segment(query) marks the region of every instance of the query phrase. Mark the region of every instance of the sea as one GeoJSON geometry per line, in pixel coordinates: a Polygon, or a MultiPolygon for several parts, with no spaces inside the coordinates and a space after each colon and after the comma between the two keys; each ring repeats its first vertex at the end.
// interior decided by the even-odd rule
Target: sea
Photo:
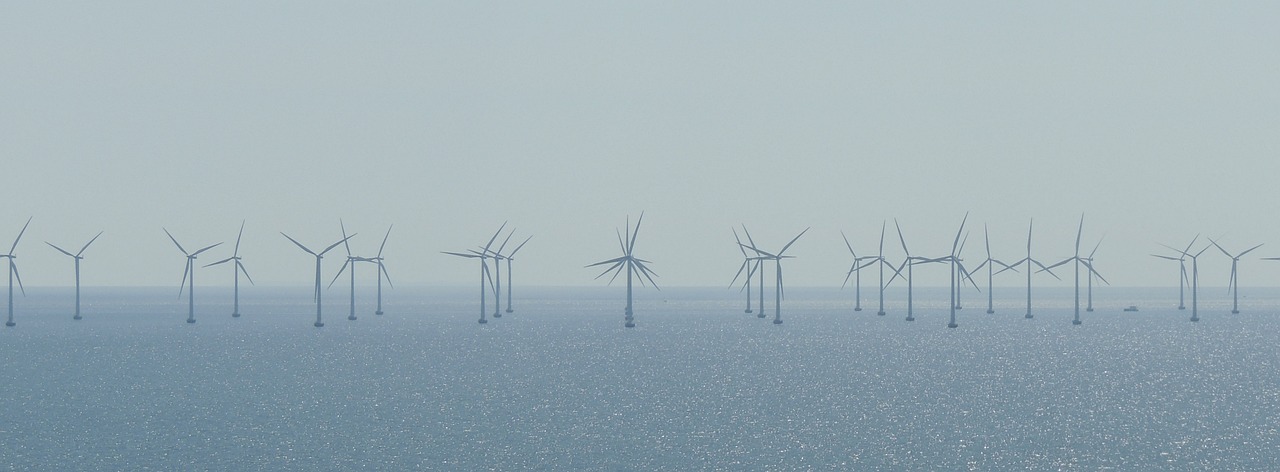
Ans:
{"type": "Polygon", "coordinates": [[[906,291],[887,290],[883,317],[875,289],[864,287],[858,312],[852,289],[789,288],[781,305],[782,324],[775,325],[773,291],[766,295],[766,319],[745,311],[745,293],[721,288],[636,288],[634,329],[624,328],[625,287],[516,287],[512,313],[502,314],[481,326],[478,288],[387,288],[383,315],[375,315],[373,288],[358,288],[356,320],[348,320],[349,293],[335,288],[324,292],[324,328],[313,327],[315,309],[309,287],[247,287],[241,293],[240,318],[231,318],[231,289],[197,287],[195,324],[186,324],[187,305],[174,288],[85,288],[82,321],[72,321],[73,293],[69,288],[32,288],[15,299],[15,327],[0,330],[0,470],[104,471],[571,470],[1278,470],[1280,462],[1280,289],[1243,289],[1239,315],[1221,288],[1201,289],[1196,324],[1178,306],[1178,288],[1101,288],[1075,327],[1071,289],[1036,289],[1032,319],[1025,319],[1025,289],[996,287],[991,315],[985,295],[968,291],[954,329],[948,329],[947,288],[916,288],[913,298],[914,322],[906,322],[906,291]]]}

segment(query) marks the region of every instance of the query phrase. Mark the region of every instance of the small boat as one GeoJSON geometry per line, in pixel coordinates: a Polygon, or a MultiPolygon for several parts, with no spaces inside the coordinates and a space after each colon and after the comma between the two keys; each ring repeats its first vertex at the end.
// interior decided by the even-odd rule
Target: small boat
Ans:
{"type": "Polygon", "coordinates": [[[1132,305],[1123,309],[1124,312],[1135,312],[1139,311],[1137,306],[1132,305]]]}

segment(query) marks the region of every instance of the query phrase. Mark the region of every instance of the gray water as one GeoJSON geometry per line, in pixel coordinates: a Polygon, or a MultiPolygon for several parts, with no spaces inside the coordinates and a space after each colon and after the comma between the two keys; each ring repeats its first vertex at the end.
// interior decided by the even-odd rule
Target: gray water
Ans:
{"type": "Polygon", "coordinates": [[[1190,311],[1175,311],[1177,289],[1108,289],[1097,296],[1098,311],[1084,314],[1084,325],[1072,327],[1069,290],[1037,290],[1036,319],[1025,321],[1020,289],[999,289],[995,315],[985,314],[985,295],[966,297],[958,329],[946,329],[945,289],[916,290],[917,322],[906,323],[904,292],[891,289],[885,317],[876,316],[874,291],[864,289],[863,312],[853,312],[851,290],[788,289],[781,326],[766,321],[744,313],[738,292],[711,288],[638,291],[635,329],[622,328],[622,288],[521,289],[513,313],[481,327],[474,289],[388,290],[385,316],[374,316],[370,291],[360,293],[359,321],[348,321],[345,293],[327,290],[325,328],[315,329],[309,290],[254,288],[243,293],[241,319],[232,319],[228,289],[200,289],[196,325],[185,324],[186,306],[173,289],[87,289],[84,321],[72,321],[68,289],[37,289],[18,301],[17,327],[0,330],[0,469],[17,470],[692,470],[869,470],[1275,470],[1280,462],[1280,334],[1280,291],[1252,289],[1235,316],[1218,288],[1201,302],[1201,323],[1189,323],[1190,311]],[[1143,308],[1138,314],[1119,311],[1130,303],[1143,308]]]}

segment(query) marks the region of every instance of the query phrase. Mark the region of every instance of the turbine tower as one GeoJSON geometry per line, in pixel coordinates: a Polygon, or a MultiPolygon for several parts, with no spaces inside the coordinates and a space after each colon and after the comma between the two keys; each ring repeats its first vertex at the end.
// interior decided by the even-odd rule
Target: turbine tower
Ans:
{"type": "Polygon", "coordinates": [[[327,288],[331,288],[336,281],[350,265],[350,307],[348,320],[354,321],[358,319],[355,314],[355,264],[361,262],[377,262],[372,258],[367,258],[352,255],[349,245],[347,241],[349,238],[345,231],[345,226],[340,219],[340,227],[344,237],[343,244],[347,254],[346,260],[327,288]]]}
{"type": "Polygon", "coordinates": [[[1193,322],[1199,322],[1198,311],[1198,257],[1208,250],[1213,245],[1210,245],[1193,255],[1168,246],[1164,247],[1180,252],[1183,256],[1192,258],[1192,268],[1190,280],[1190,284],[1192,289],[1192,316],[1190,320],[1193,322]]]}
{"type": "MultiPolygon", "coordinates": [[[[1094,312],[1092,292],[1093,283],[1096,273],[1093,268],[1094,257],[1103,239],[1100,238],[1094,249],[1090,253],[1082,262],[1091,270],[1088,273],[1087,307],[1086,312],[1094,312]]],[[[1104,278],[1103,282],[1106,282],[1104,278]]]]}
{"type": "MultiPolygon", "coordinates": [[[[756,316],[761,319],[766,318],[764,302],[765,282],[763,267],[764,261],[768,258],[760,257],[756,257],[755,273],[759,274],[759,292],[758,305],[759,309],[756,316]]],[[[755,243],[745,225],[742,225],[744,233],[748,240],[747,246],[751,247],[755,247],[755,243]]],[[[746,284],[750,284],[749,276],[746,284]]],[[[742,243],[739,240],[740,248],[742,243]]]]}
{"type": "Polygon", "coordinates": [[[884,309],[884,293],[887,285],[884,279],[884,268],[887,263],[883,253],[885,227],[886,222],[882,221],[882,229],[880,237],[878,256],[876,256],[879,263],[879,302],[877,315],[884,316],[886,313],[884,309]]]}
{"type": "Polygon", "coordinates": [[[775,314],[775,318],[772,324],[782,324],[780,313],[780,301],[784,297],[783,274],[781,263],[781,259],[794,258],[794,256],[786,256],[785,251],[790,247],[802,236],[810,229],[806,228],[789,242],[776,254],[766,252],[754,247],[748,248],[760,255],[774,261],[776,266],[775,314]]]}
{"type": "Polygon", "coordinates": [[[514,234],[514,228],[512,229],[496,251],[492,251],[486,250],[485,253],[494,259],[494,282],[493,286],[494,300],[494,311],[492,316],[495,318],[501,318],[500,304],[502,284],[501,281],[501,266],[506,257],[502,252],[514,234]]]}
{"type": "Polygon", "coordinates": [[[46,241],[46,244],[64,254],[73,258],[75,270],[75,285],[76,283],[75,296],[76,302],[74,320],[82,320],[81,312],[80,281],[80,262],[83,258],[82,253],[103,233],[100,232],[87,243],[77,253],[73,254],[65,250],[46,241]]]}
{"type": "Polygon", "coordinates": [[[1081,265],[1085,266],[1089,272],[1106,282],[1105,278],[1093,270],[1092,266],[1084,258],[1080,257],[1080,247],[1084,216],[1082,215],[1078,229],[1075,245],[1075,251],[1073,256],[1042,269],[1044,271],[1069,263],[1073,263],[1074,273],[1074,317],[1072,323],[1074,325],[1081,325],[1080,312],[1080,297],[1079,270],[1081,265]]]}
{"type": "Polygon", "coordinates": [[[237,236],[235,247],[233,251],[233,256],[204,266],[209,267],[229,262],[233,262],[233,310],[232,317],[237,318],[241,316],[239,309],[238,296],[239,276],[242,272],[252,285],[253,281],[242,264],[241,258],[238,254],[238,250],[243,232],[244,226],[243,220],[242,225],[237,236]]]}
{"type": "Polygon", "coordinates": [[[1011,270],[1018,271],[1014,267],[999,260],[992,258],[989,240],[989,228],[984,223],[984,239],[986,251],[986,259],[974,269],[975,272],[980,270],[985,266],[988,270],[988,308],[986,313],[990,314],[994,314],[993,303],[993,278],[995,273],[994,266],[998,265],[1002,266],[1001,273],[1005,270],[1011,270]]]}
{"type": "Polygon", "coordinates": [[[914,265],[926,263],[936,263],[943,262],[943,259],[934,259],[916,256],[912,256],[906,244],[898,222],[895,217],[895,226],[897,230],[903,250],[906,256],[903,262],[899,267],[894,269],[895,273],[894,277],[889,281],[890,285],[897,277],[901,276],[901,271],[904,266],[907,271],[906,279],[908,286],[908,300],[906,321],[914,321],[913,310],[913,269],[914,265]]]}
{"type": "Polygon", "coordinates": [[[221,242],[205,247],[194,252],[187,252],[165,228],[162,228],[171,240],[186,257],[186,262],[182,282],[180,286],[179,298],[180,300],[183,288],[190,280],[190,286],[187,290],[189,297],[189,315],[186,322],[193,325],[196,321],[194,317],[194,276],[195,268],[194,263],[198,255],[221,244],[221,242]]]}
{"type": "Polygon", "coordinates": [[[515,254],[533,237],[530,235],[510,253],[504,257],[507,263],[508,276],[507,287],[507,306],[505,312],[508,313],[513,313],[512,304],[512,280],[513,280],[511,263],[514,259],[515,254]]]}
{"type": "Polygon", "coordinates": [[[1233,301],[1232,314],[1238,314],[1238,286],[1239,288],[1237,269],[1240,258],[1263,245],[1261,244],[1257,245],[1234,256],[1229,253],[1214,240],[1210,239],[1211,243],[1220,250],[1223,254],[1232,259],[1232,263],[1229,284],[1229,289],[1232,293],[1233,301]]]}
{"type": "MultiPolygon", "coordinates": [[[[481,299],[479,324],[488,324],[487,316],[486,301],[487,291],[491,290],[493,286],[492,279],[488,267],[487,260],[489,257],[489,249],[496,238],[505,226],[506,222],[503,224],[486,245],[481,248],[481,251],[469,250],[466,252],[442,252],[445,254],[466,258],[479,259],[481,263],[480,291],[481,299]]],[[[499,302],[495,299],[495,304],[499,302]]]]}
{"type": "Polygon", "coordinates": [[[385,275],[388,285],[394,288],[388,273],[385,267],[384,260],[382,254],[393,225],[390,225],[380,246],[377,255],[373,260],[376,262],[378,269],[377,292],[377,307],[374,315],[383,315],[382,292],[382,282],[385,275]]]}
{"type": "Polygon", "coordinates": [[[346,236],[341,240],[330,245],[318,253],[311,250],[283,232],[281,234],[305,252],[315,257],[316,266],[314,292],[314,298],[316,305],[316,319],[314,326],[318,328],[324,326],[322,319],[322,276],[321,271],[323,255],[339,245],[344,243],[355,235],[346,236]]]}
{"type": "Polygon", "coordinates": [[[964,271],[959,258],[959,247],[965,224],[967,221],[968,212],[967,211],[954,239],[950,256],[947,257],[947,261],[951,264],[949,289],[951,293],[950,310],[950,319],[947,328],[957,328],[956,315],[958,286],[958,282],[962,284],[963,280],[957,281],[957,273],[964,271]]]}
{"type": "MultiPolygon", "coordinates": [[[[627,277],[627,302],[625,310],[625,327],[630,328],[635,327],[633,311],[633,291],[632,282],[634,273],[638,273],[658,288],[652,277],[658,275],[647,268],[648,261],[634,257],[634,249],[637,236],[644,216],[642,212],[633,231],[627,218],[627,229],[625,237],[616,231],[623,256],[587,265],[587,268],[604,265],[608,265],[607,269],[596,277],[596,280],[612,271],[614,274],[610,280],[610,284],[625,270],[627,277]]],[[[645,281],[641,280],[642,286],[645,281]]]]}
{"type": "Polygon", "coordinates": [[[25,296],[25,291],[16,267],[16,247],[21,238],[33,217],[29,217],[7,254],[0,255],[2,257],[8,259],[9,278],[8,293],[8,319],[6,323],[7,328],[16,326],[13,316],[13,294],[12,287],[16,277],[21,293],[25,296]]]}
{"type": "Polygon", "coordinates": [[[872,256],[864,256],[860,257],[856,254],[843,231],[841,231],[842,237],[850,253],[853,257],[853,261],[842,285],[842,289],[846,286],[851,276],[855,279],[855,304],[854,311],[862,311],[860,304],[861,300],[860,287],[861,289],[860,278],[860,273],[861,269],[868,267],[878,262],[877,258],[872,256]],[[869,262],[862,264],[864,260],[869,262]]]}

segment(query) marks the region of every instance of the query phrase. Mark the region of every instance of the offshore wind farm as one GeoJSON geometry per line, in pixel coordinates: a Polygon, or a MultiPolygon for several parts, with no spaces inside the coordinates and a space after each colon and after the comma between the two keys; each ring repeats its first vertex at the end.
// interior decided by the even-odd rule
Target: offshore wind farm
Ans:
{"type": "Polygon", "coordinates": [[[671,2],[232,2],[10,2],[1,4],[0,260],[6,267],[5,326],[0,326],[0,470],[1274,470],[1280,459],[1280,263],[1280,218],[1274,218],[1280,146],[1280,3],[671,2]]]}

